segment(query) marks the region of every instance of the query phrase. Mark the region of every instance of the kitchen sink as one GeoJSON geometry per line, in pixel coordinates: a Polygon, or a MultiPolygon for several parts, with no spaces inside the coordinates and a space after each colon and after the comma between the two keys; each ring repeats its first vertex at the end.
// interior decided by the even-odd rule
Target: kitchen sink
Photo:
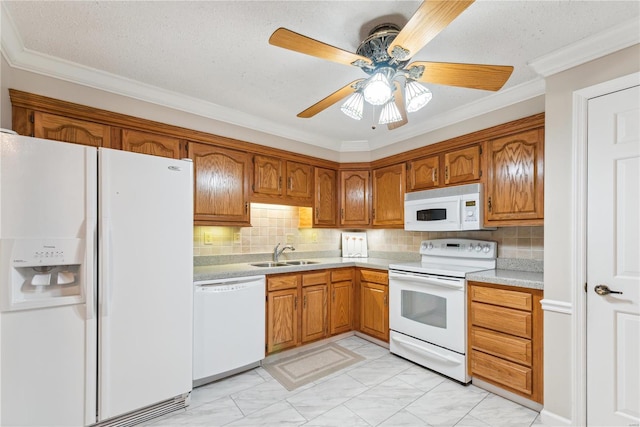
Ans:
{"type": "Polygon", "coordinates": [[[289,265],[304,265],[317,264],[320,262],[314,261],[300,260],[296,260],[294,261],[286,261],[286,264],[289,265]]]}
{"type": "Polygon", "coordinates": [[[279,262],[274,262],[270,261],[268,262],[253,263],[249,265],[251,265],[257,267],[273,267],[286,266],[290,265],[289,263],[279,262]]]}

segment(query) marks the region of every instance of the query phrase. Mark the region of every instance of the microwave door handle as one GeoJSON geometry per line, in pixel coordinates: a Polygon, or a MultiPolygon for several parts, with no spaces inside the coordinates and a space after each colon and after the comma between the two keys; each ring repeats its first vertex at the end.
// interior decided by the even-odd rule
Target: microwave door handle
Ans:
{"type": "Polygon", "coordinates": [[[392,272],[390,274],[390,278],[396,279],[401,281],[416,282],[453,289],[460,290],[464,289],[464,285],[460,284],[460,280],[451,280],[441,279],[433,277],[427,277],[415,275],[408,274],[404,273],[392,272]]]}

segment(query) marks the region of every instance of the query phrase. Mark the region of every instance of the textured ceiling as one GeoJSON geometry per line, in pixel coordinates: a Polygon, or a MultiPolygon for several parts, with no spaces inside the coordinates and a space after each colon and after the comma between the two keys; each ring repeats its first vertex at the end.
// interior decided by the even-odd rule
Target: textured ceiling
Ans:
{"type": "MultiPolygon", "coordinates": [[[[373,112],[366,110],[363,121],[355,121],[340,113],[339,103],[309,119],[296,118],[296,114],[353,80],[366,76],[360,69],[326,61],[269,45],[268,38],[276,28],[284,27],[354,53],[373,25],[389,21],[403,27],[421,3],[416,1],[150,1],[44,1],[4,1],[4,10],[26,52],[47,58],[47,64],[79,65],[83,83],[98,87],[105,77],[123,79],[127,87],[141,86],[141,93],[164,93],[184,98],[184,102],[210,106],[211,117],[339,151],[346,140],[376,148],[412,136],[453,110],[494,97],[492,92],[432,85],[433,99],[427,107],[409,115],[409,124],[397,130],[389,132],[384,125],[372,130],[373,112]]],[[[473,4],[412,59],[416,60],[514,65],[515,70],[503,90],[513,90],[539,78],[528,62],[622,23],[639,18],[640,1],[483,1],[473,4]]],[[[55,65],[53,70],[39,71],[56,75],[55,65]]]]}

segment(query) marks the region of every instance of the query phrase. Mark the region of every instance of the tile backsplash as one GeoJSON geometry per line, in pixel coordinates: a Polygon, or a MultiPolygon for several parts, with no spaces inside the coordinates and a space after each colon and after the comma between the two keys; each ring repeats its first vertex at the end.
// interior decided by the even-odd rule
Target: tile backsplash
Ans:
{"type": "MultiPolygon", "coordinates": [[[[300,208],[288,206],[260,204],[253,203],[251,207],[251,227],[222,227],[194,226],[194,255],[199,256],[262,253],[270,253],[277,243],[285,244],[290,243],[299,251],[317,251],[340,250],[342,229],[299,228],[300,208]]],[[[382,229],[366,230],[368,239],[369,250],[376,251],[409,252],[417,253],[421,240],[448,237],[473,238],[498,241],[498,257],[542,260],[544,251],[543,227],[519,226],[521,227],[505,227],[490,231],[454,232],[411,232],[398,229],[382,229]]]]}

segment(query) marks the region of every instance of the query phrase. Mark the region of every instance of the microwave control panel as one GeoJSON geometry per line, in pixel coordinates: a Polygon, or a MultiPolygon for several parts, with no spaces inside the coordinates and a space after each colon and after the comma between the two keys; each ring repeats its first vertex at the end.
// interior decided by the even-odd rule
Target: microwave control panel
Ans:
{"type": "Polygon", "coordinates": [[[479,204],[477,200],[463,200],[463,222],[479,222],[479,204]]]}

